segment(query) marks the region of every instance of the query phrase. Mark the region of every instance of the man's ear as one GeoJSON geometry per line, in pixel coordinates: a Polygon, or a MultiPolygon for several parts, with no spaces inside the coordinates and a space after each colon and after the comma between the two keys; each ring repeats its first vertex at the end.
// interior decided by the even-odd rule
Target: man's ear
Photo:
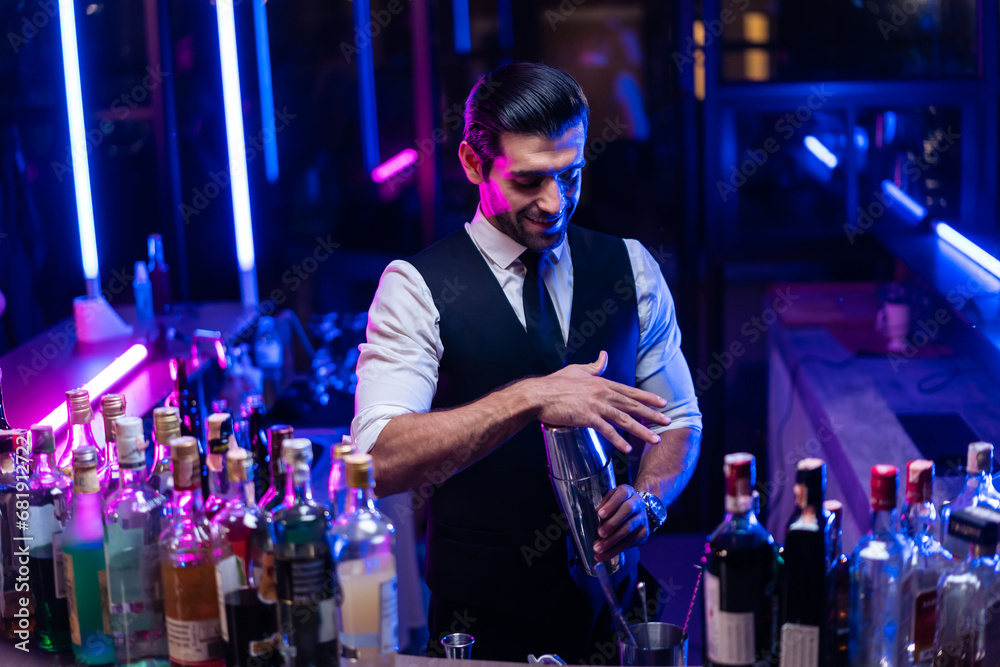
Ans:
{"type": "Polygon", "coordinates": [[[459,147],[458,155],[468,179],[474,184],[478,185],[482,184],[485,180],[482,173],[483,164],[479,157],[471,146],[466,141],[462,141],[459,147]]]}

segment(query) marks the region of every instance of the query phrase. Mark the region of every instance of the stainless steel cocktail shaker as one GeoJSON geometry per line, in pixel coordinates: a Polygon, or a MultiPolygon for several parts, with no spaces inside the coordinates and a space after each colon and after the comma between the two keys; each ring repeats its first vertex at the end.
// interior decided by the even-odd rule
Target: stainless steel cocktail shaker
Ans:
{"type": "MultiPolygon", "coordinates": [[[[599,539],[598,530],[600,522],[597,511],[605,495],[617,486],[611,461],[595,431],[590,428],[565,427],[551,426],[543,424],[542,428],[547,453],[550,477],[554,491],[568,525],[573,542],[582,567],[589,576],[597,576],[594,570],[596,560],[592,545],[599,539]]],[[[624,554],[620,554],[607,563],[609,573],[615,573],[624,563],[624,554]]]]}

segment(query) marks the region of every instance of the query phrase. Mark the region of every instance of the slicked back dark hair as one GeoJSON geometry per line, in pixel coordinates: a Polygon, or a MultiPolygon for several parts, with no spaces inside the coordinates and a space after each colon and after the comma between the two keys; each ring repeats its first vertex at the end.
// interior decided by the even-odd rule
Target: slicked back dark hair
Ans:
{"type": "Polygon", "coordinates": [[[483,177],[487,178],[495,159],[501,155],[500,137],[504,133],[539,135],[551,138],[560,136],[570,128],[582,122],[586,134],[589,118],[589,105],[579,84],[565,71],[539,63],[515,62],[501,67],[482,77],[471,90],[465,105],[465,125],[463,138],[473,149],[483,164],[483,177]]]}

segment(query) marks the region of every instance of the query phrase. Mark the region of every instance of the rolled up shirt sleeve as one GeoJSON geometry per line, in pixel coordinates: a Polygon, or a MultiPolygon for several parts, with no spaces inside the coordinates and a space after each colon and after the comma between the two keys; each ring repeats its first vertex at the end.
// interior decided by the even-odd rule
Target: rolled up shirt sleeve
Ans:
{"type": "Polygon", "coordinates": [[[443,352],[439,328],[439,315],[431,294],[419,272],[408,262],[396,259],[382,273],[376,294],[370,308],[366,334],[367,342],[360,345],[357,372],[358,379],[356,395],[355,415],[351,425],[352,436],[360,452],[370,451],[382,430],[391,419],[404,413],[425,413],[429,411],[437,388],[439,365],[443,352]]]}
{"type": "Polygon", "coordinates": [[[671,418],[671,425],[650,427],[655,432],[683,428],[702,429],[702,418],[689,367],[681,350],[681,333],[677,322],[674,301],[658,264],[649,252],[637,240],[627,239],[626,243],[636,282],[637,303],[640,327],[640,334],[636,368],[636,387],[654,393],[665,399],[667,405],[660,410],[671,418]]]}

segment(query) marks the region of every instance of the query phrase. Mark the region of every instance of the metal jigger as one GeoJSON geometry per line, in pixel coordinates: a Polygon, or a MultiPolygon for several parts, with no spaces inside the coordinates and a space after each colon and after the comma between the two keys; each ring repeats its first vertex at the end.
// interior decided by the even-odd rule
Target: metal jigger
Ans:
{"type": "MultiPolygon", "coordinates": [[[[550,478],[561,509],[568,524],[572,539],[580,562],[587,575],[596,577],[595,566],[597,561],[593,549],[595,542],[599,539],[598,530],[600,522],[597,510],[606,494],[615,488],[616,484],[611,462],[595,431],[589,428],[550,426],[543,423],[542,427],[548,460],[550,478]]],[[[619,554],[606,563],[609,575],[617,572],[624,563],[624,554],[619,554]]]]}

